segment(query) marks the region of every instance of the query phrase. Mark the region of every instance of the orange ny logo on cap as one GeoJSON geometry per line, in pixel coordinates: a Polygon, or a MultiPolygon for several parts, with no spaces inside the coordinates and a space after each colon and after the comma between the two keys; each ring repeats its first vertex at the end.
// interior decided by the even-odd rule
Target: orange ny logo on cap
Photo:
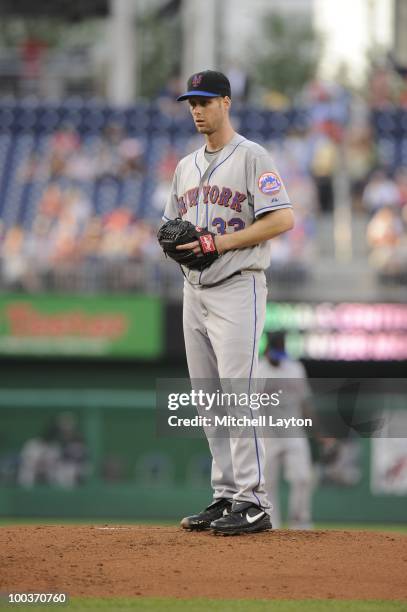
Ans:
{"type": "Polygon", "coordinates": [[[195,87],[199,86],[202,80],[202,74],[198,74],[194,75],[194,76],[192,80],[192,84],[194,88],[195,87]]]}

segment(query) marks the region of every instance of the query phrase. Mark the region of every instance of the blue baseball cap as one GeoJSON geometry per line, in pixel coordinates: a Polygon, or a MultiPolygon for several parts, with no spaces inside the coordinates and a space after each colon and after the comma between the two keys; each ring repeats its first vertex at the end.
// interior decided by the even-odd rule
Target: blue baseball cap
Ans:
{"type": "Polygon", "coordinates": [[[177,101],[182,101],[194,96],[211,97],[231,97],[231,88],[229,80],[223,73],[217,71],[207,70],[205,71],[193,74],[188,80],[187,85],[188,91],[177,98],[177,101]]]}

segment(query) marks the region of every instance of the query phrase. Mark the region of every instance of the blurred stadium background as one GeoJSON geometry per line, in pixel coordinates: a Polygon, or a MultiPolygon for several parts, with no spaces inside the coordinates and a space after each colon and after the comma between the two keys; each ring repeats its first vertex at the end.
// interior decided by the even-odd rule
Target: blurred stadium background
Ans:
{"type": "MultiPolygon", "coordinates": [[[[205,440],[157,437],[154,408],[156,379],[187,376],[181,324],[182,277],[176,266],[164,260],[154,239],[177,160],[200,144],[185,106],[173,102],[190,73],[215,66],[228,74],[232,84],[234,125],[240,133],[265,145],[274,155],[296,210],[296,229],[274,242],[266,330],[286,330],[290,354],[303,360],[310,378],[405,378],[407,361],[407,3],[403,0],[225,0],[69,0],[42,1],[0,0],[0,517],[173,519],[208,502],[210,463],[205,440]]],[[[405,439],[370,439],[355,435],[343,440],[334,461],[324,461],[315,449],[314,521],[405,522],[407,515],[407,447],[405,439]]],[[[402,421],[407,419],[405,396],[371,399],[372,414],[378,409],[397,410],[402,421]]]]}

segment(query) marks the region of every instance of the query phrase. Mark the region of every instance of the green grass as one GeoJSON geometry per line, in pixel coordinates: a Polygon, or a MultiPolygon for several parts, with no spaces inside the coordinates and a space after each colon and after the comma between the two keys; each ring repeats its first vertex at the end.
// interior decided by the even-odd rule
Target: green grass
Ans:
{"type": "MultiPolygon", "coordinates": [[[[0,527],[4,526],[23,525],[93,525],[97,524],[104,525],[123,525],[121,524],[148,525],[178,526],[179,522],[175,520],[152,520],[144,519],[140,520],[124,519],[98,519],[68,518],[20,517],[16,518],[10,517],[0,517],[0,527]]],[[[331,529],[340,530],[358,530],[381,531],[390,531],[402,533],[407,533],[407,524],[377,523],[317,523],[314,529],[327,530],[331,529]]]]}
{"type": "Polygon", "coordinates": [[[315,527],[317,529],[323,530],[327,529],[344,530],[357,530],[380,531],[390,531],[402,533],[407,533],[407,524],[376,523],[362,523],[358,524],[348,523],[317,523],[315,527]]]}
{"type": "Polygon", "coordinates": [[[64,605],[29,606],[17,605],[10,606],[0,604],[0,609],[5,610],[17,609],[21,612],[40,611],[48,612],[52,609],[83,611],[114,610],[134,610],[142,612],[407,612],[407,602],[374,600],[368,601],[351,600],[347,601],[337,600],[222,600],[192,599],[182,600],[170,598],[107,599],[75,598],[64,605]]]}

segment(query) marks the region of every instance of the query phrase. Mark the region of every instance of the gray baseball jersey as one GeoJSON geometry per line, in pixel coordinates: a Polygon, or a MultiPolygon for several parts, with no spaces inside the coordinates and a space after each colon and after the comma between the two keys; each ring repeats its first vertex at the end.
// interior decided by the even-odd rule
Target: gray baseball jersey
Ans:
{"type": "MultiPolygon", "coordinates": [[[[222,234],[241,230],[255,222],[256,218],[267,212],[292,207],[283,183],[277,172],[270,155],[262,146],[236,134],[213,161],[208,162],[205,156],[205,145],[179,162],[174,175],[172,187],[164,213],[163,220],[168,220],[180,217],[200,227],[204,227],[215,233],[222,234]]],[[[191,284],[212,284],[230,276],[240,270],[264,270],[270,265],[270,242],[266,241],[254,247],[227,251],[208,268],[201,272],[184,267],[184,272],[191,284]]]]}

